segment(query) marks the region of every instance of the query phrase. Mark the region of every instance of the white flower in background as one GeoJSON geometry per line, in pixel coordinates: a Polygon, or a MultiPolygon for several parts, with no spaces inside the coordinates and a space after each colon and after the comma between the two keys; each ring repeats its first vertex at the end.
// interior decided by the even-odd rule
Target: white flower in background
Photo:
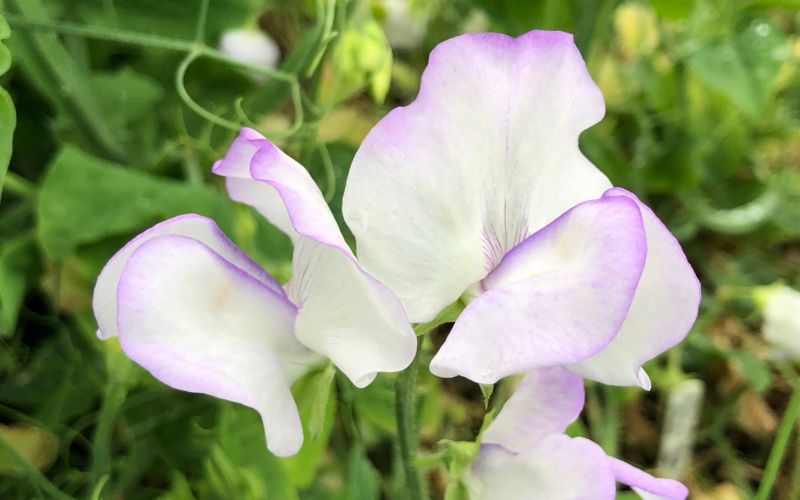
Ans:
{"type": "Polygon", "coordinates": [[[384,10],[384,31],[391,47],[398,49],[411,49],[417,46],[422,40],[427,30],[427,25],[432,13],[432,2],[425,2],[410,0],[382,0],[381,5],[384,10]]]}
{"type": "Polygon", "coordinates": [[[762,328],[762,334],[765,339],[787,354],[792,357],[800,357],[800,292],[790,287],[780,284],[774,284],[769,286],[757,287],[753,292],[754,299],[762,310],[764,320],[762,328]]]}
{"type": "MultiPolygon", "coordinates": [[[[275,69],[280,61],[280,50],[276,42],[263,32],[255,29],[247,29],[242,28],[224,32],[220,40],[219,49],[233,59],[267,69],[275,69]]],[[[264,83],[269,77],[261,73],[253,72],[248,74],[255,82],[264,83]]]]}

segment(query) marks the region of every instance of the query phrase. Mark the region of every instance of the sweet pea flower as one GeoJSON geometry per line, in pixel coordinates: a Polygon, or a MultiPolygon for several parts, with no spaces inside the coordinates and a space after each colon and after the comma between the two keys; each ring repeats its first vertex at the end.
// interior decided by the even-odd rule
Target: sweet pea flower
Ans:
{"type": "Polygon", "coordinates": [[[185,391],[203,393],[250,406],[262,415],[268,448],[278,456],[294,455],[302,445],[303,433],[299,412],[289,387],[306,372],[330,360],[359,388],[368,385],[378,373],[403,370],[415,356],[416,338],[399,301],[390,290],[363,271],[345,241],[321,193],[306,170],[253,131],[244,130],[224,159],[215,165],[215,172],[226,175],[233,192],[240,187],[258,192],[261,213],[290,236],[294,244],[291,279],[284,287],[241,251],[222,232],[211,219],[195,215],[180,216],[157,225],[133,239],[110,260],[97,280],[93,302],[101,340],[118,335],[121,347],[128,356],[166,384],[185,391]]]}
{"type": "Polygon", "coordinates": [[[600,446],[585,438],[570,438],[563,433],[567,426],[577,418],[584,404],[584,390],[582,378],[560,367],[551,367],[527,373],[517,389],[496,418],[483,433],[478,458],[467,471],[464,481],[473,500],[613,500],[616,495],[616,481],[627,484],[645,500],[684,500],[688,494],[687,488],[677,481],[656,478],[618,459],[607,456],[600,446]]]}
{"type": "Polygon", "coordinates": [[[604,117],[605,108],[602,94],[592,80],[570,34],[534,30],[517,38],[493,33],[466,34],[444,42],[432,51],[417,99],[408,106],[392,110],[366,137],[351,166],[343,203],[344,217],[357,239],[359,259],[365,269],[397,294],[412,322],[430,322],[448,305],[460,300],[467,304],[429,369],[441,377],[460,375],[480,383],[492,383],[508,375],[560,364],[585,377],[609,384],[651,386],[642,364],[682,340],[696,318],[700,295],[699,283],[676,240],[652,211],[631,193],[616,187],[578,151],[578,134],[604,117]]]}

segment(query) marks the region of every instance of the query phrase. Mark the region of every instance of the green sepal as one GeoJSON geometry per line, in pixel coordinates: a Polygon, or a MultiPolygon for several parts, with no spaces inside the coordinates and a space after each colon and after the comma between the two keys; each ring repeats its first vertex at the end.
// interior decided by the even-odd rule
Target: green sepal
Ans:
{"type": "Polygon", "coordinates": [[[460,299],[445,307],[431,322],[419,324],[413,328],[415,332],[418,336],[424,334],[436,327],[442,324],[456,321],[466,306],[460,299]]]}

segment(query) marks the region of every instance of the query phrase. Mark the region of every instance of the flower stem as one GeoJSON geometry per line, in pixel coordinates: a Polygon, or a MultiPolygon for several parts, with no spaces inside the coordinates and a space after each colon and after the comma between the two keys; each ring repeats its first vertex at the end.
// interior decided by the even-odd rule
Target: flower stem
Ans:
{"type": "Polygon", "coordinates": [[[397,377],[396,384],[395,403],[399,445],[408,488],[410,500],[426,500],[427,496],[417,468],[413,460],[418,448],[418,437],[415,420],[414,388],[417,376],[419,360],[423,337],[419,337],[416,355],[409,366],[397,377]]]}
{"type": "Polygon", "coordinates": [[[783,418],[775,443],[769,457],[765,471],[759,488],[754,500],[767,500],[769,496],[779,471],[781,463],[787,447],[794,423],[800,411],[800,383],[795,383],[794,392],[783,418]]]}

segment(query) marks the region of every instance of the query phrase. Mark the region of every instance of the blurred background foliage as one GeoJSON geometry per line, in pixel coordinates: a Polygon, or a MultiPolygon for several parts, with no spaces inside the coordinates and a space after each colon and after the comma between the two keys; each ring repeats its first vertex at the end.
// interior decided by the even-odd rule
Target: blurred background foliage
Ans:
{"type": "MultiPolygon", "coordinates": [[[[382,376],[362,391],[334,372],[314,372],[294,386],[308,438],[299,456],[282,460],[268,453],[257,414],[248,408],[170,389],[127,360],[116,341],[99,342],[91,309],[92,286],[102,266],[131,236],[166,218],[189,212],[212,216],[228,235],[282,282],[289,278],[291,242],[250,208],[231,202],[209,167],[224,154],[242,123],[257,127],[308,168],[327,197],[340,225],[343,187],[353,155],[366,133],[387,111],[414,99],[429,51],[440,41],[468,31],[497,31],[516,36],[534,28],[571,31],[607,101],[607,117],[580,137],[581,150],[617,185],[631,190],[650,205],[680,240],[704,287],[700,318],[685,342],[647,365],[653,391],[588,385],[586,410],[568,432],[593,438],[612,454],[658,474],[684,479],[696,500],[754,499],[767,469],[776,482],[770,499],[800,499],[800,448],[796,431],[780,467],[766,464],[774,443],[789,435],[780,425],[797,380],[797,361],[760,336],[762,314],[751,296],[752,287],[779,282],[800,288],[800,3],[796,0],[408,0],[212,0],[205,17],[199,0],[4,0],[0,38],[0,181],[4,179],[0,216],[0,498],[375,500],[404,498],[404,478],[396,450],[393,376],[382,376]],[[212,49],[227,30],[243,28],[268,34],[281,52],[279,72],[266,79],[240,68],[212,49]],[[692,449],[692,421],[680,423],[699,404],[699,422],[692,449]],[[676,448],[661,437],[664,433],[686,434],[676,448]],[[209,44],[197,54],[195,39],[209,44]]],[[[473,440],[487,412],[479,386],[460,379],[439,380],[422,368],[418,385],[421,458],[433,499],[442,498],[448,477],[439,440],[473,440]]],[[[487,411],[497,408],[514,388],[511,380],[495,389],[487,411]]],[[[444,339],[448,324],[427,336],[426,361],[444,339]]]]}

